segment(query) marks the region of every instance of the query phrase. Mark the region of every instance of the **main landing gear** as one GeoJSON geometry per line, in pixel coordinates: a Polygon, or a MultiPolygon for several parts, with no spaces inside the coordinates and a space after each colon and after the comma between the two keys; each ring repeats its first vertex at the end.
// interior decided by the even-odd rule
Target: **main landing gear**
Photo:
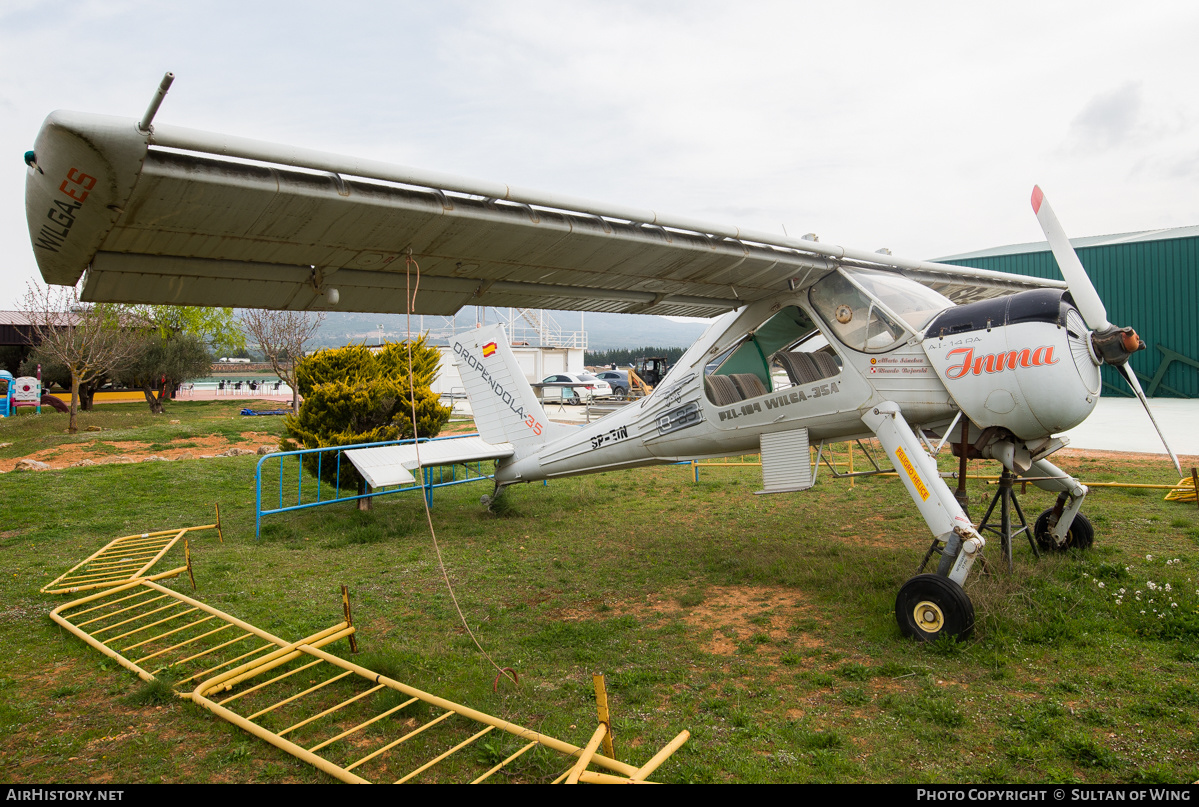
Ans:
{"type": "Polygon", "coordinates": [[[922,641],[930,642],[947,635],[957,641],[966,640],[970,635],[974,625],[974,610],[970,599],[958,584],[947,578],[937,574],[920,574],[908,580],[901,588],[896,598],[895,613],[900,628],[904,635],[922,641]]]}
{"type": "MultiPolygon", "coordinates": [[[[964,494],[960,502],[947,486],[926,446],[907,422],[896,403],[888,401],[861,412],[864,424],[876,435],[935,539],[925,559],[925,565],[937,551],[941,555],[935,574],[917,574],[900,587],[895,606],[896,619],[903,634],[920,641],[934,641],[943,636],[962,641],[971,635],[974,624],[974,608],[963,587],[974,563],[981,558],[986,541],[981,533],[986,529],[1000,536],[1003,552],[1010,566],[1012,538],[1027,530],[1027,525],[1014,530],[1008,506],[1013,506],[1023,526],[1025,521],[1013,494],[1013,481],[1022,478],[1042,489],[1060,494],[1055,507],[1040,515],[1028,540],[1033,550],[1058,551],[1089,548],[1093,541],[1093,528],[1079,510],[1087,493],[1086,487],[1043,458],[1064,443],[1055,440],[1033,448],[1009,438],[975,442],[974,447],[982,452],[979,456],[998,460],[1004,467],[1000,490],[979,528],[975,528],[963,509],[964,494]],[[987,525],[997,504],[1001,505],[999,526],[987,525]]],[[[961,443],[964,457],[967,449],[966,429],[963,425],[961,443]]]]}
{"type": "MultiPolygon", "coordinates": [[[[1086,487],[1043,459],[1022,468],[1003,468],[999,489],[978,529],[980,533],[989,531],[999,536],[1004,556],[1011,569],[1012,539],[1026,533],[1034,555],[1089,549],[1094,542],[1094,530],[1088,519],[1078,511],[1086,494],[1086,487]],[[1057,504],[1041,513],[1030,530],[1014,494],[1013,482],[1020,478],[1019,470],[1033,473],[1026,481],[1060,495],[1057,504]],[[1002,505],[999,526],[989,523],[997,504],[1002,505]],[[1009,506],[1014,508],[1022,526],[1017,529],[1010,517],[1009,506]]],[[[952,538],[945,545],[939,574],[920,574],[908,580],[900,590],[895,607],[897,621],[903,634],[921,641],[934,641],[944,634],[960,641],[970,636],[974,622],[973,606],[962,588],[945,576],[948,568],[943,555],[953,553],[952,538]]],[[[926,562],[936,550],[930,549],[926,562]]]]}
{"type": "Polygon", "coordinates": [[[1075,515],[1067,531],[1065,540],[1060,546],[1055,543],[1050,524],[1051,517],[1054,512],[1054,508],[1048,508],[1036,520],[1034,528],[1034,535],[1040,550],[1047,552],[1064,552],[1070,549],[1086,550],[1092,547],[1094,540],[1094,528],[1086,517],[1079,512],[1075,515]]]}
{"type": "Polygon", "coordinates": [[[862,421],[876,435],[891,461],[907,491],[932,533],[943,546],[936,574],[918,574],[902,585],[896,600],[895,613],[901,631],[907,636],[923,641],[934,641],[944,635],[960,641],[969,637],[974,625],[974,609],[962,587],[975,561],[981,557],[985,541],[972,524],[939,473],[935,463],[894,402],[885,402],[862,413],[862,421]]]}

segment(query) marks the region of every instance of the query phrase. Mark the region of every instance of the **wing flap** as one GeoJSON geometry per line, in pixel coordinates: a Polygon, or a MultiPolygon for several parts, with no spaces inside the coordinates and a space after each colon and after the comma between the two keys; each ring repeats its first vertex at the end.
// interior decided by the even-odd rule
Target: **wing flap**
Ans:
{"type": "Polygon", "coordinates": [[[152,150],[147,155],[138,187],[92,263],[85,288],[85,299],[290,308],[331,308],[316,288],[300,289],[319,266],[323,282],[339,289],[338,310],[404,310],[404,297],[393,292],[406,284],[404,256],[410,248],[420,268],[422,294],[417,294],[416,313],[448,314],[467,304],[620,311],[657,304],[659,312],[711,316],[773,291],[813,258],[762,246],[752,251],[737,242],[567,214],[469,198],[450,199],[443,194],[215,160],[152,150]]]}

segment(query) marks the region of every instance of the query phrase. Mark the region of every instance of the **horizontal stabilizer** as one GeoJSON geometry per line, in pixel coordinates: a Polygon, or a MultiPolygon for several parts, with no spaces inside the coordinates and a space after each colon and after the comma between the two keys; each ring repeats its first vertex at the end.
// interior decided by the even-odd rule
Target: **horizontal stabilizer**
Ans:
{"type": "Polygon", "coordinates": [[[510,444],[492,445],[477,437],[465,437],[424,442],[419,445],[419,458],[417,444],[406,444],[347,450],[344,454],[372,488],[411,483],[416,480],[411,471],[423,467],[429,467],[503,458],[510,456],[515,452],[510,444]]]}

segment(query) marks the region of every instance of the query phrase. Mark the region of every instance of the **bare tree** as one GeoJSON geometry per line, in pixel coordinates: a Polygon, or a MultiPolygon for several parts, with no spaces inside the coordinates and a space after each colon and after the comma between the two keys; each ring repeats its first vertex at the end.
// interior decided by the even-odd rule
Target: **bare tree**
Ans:
{"type": "Polygon", "coordinates": [[[296,361],[304,356],[304,348],[318,330],[325,317],[323,312],[313,315],[309,312],[247,309],[242,312],[241,321],[244,328],[265,354],[274,371],[292,390],[292,410],[297,414],[299,410],[299,396],[294,370],[296,361]]]}
{"type": "Polygon", "coordinates": [[[117,367],[137,354],[142,345],[134,330],[123,326],[120,307],[108,305],[93,305],[80,302],[76,288],[53,286],[40,287],[30,284],[23,299],[22,311],[28,318],[32,336],[43,355],[51,356],[67,368],[71,376],[71,396],[68,432],[77,433],[77,416],[80,386],[110,373],[117,367]]]}

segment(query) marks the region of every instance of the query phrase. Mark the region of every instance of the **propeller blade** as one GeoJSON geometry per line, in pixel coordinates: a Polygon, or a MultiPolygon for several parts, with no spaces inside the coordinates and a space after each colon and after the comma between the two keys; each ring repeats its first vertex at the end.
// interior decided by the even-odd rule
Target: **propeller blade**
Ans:
{"type": "Polygon", "coordinates": [[[1110,327],[1105,307],[1097,292],[1039,186],[1034,186],[1031,200],[1034,211],[1051,248],[1056,261],[1078,309],[1088,327],[1095,331],[1104,331],[1110,327]]]}
{"type": "Polygon", "coordinates": [[[1121,368],[1134,391],[1140,400],[1156,430],[1180,477],[1183,476],[1178,458],[1167,442],[1165,437],[1151,411],[1144,393],[1137,377],[1130,364],[1126,363],[1121,368]]]}

